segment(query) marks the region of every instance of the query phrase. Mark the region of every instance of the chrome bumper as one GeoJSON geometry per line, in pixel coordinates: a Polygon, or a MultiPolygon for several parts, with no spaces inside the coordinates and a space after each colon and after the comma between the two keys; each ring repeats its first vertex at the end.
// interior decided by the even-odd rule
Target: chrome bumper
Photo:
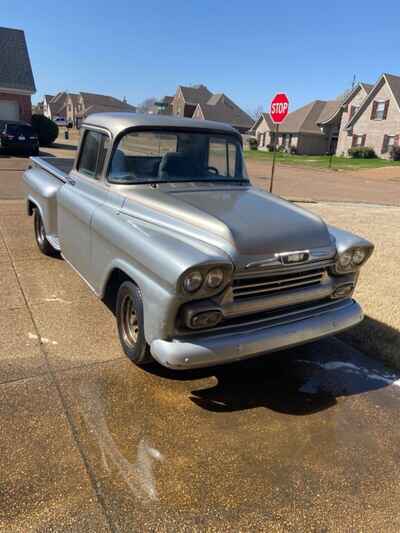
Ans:
{"type": "Polygon", "coordinates": [[[227,363],[291,347],[319,339],[323,337],[337,333],[356,325],[363,319],[362,308],[353,300],[349,300],[338,308],[326,310],[314,316],[282,324],[256,328],[249,330],[226,334],[211,335],[206,337],[189,337],[167,341],[158,339],[153,341],[150,348],[154,358],[164,366],[176,369],[191,369],[227,363]]]}

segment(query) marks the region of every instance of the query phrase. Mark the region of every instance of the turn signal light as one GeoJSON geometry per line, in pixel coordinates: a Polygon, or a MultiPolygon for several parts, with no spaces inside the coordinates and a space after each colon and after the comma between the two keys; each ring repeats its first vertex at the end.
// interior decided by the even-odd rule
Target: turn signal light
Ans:
{"type": "Polygon", "coordinates": [[[351,294],[353,290],[353,284],[349,284],[345,285],[342,285],[336,288],[332,294],[331,297],[333,299],[345,298],[351,294]]]}
{"type": "Polygon", "coordinates": [[[222,317],[222,312],[215,310],[211,311],[207,311],[199,313],[193,316],[191,320],[191,328],[206,328],[213,327],[221,321],[222,317]]]}

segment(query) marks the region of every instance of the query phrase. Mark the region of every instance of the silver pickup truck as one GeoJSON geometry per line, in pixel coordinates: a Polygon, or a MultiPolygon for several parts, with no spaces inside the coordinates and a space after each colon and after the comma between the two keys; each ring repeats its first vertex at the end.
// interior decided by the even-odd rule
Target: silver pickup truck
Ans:
{"type": "Polygon", "coordinates": [[[122,113],[90,115],[82,125],[80,146],[75,160],[35,157],[25,174],[27,213],[34,216],[35,237],[40,250],[47,255],[60,254],[115,313],[121,344],[127,356],[137,364],[144,364],[155,359],[165,366],[182,369],[226,363],[305,343],[349,328],[362,320],[362,310],[352,297],[361,267],[373,252],[373,245],[360,237],[327,225],[317,216],[251,185],[246,172],[239,132],[226,124],[171,117],[122,113]]]}

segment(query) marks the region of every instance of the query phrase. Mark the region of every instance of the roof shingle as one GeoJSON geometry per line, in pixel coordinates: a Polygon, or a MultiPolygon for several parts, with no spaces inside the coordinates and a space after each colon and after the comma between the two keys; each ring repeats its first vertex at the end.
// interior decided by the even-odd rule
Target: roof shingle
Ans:
{"type": "Polygon", "coordinates": [[[22,30],[0,27],[0,88],[25,91],[31,94],[35,93],[36,89],[27,47],[24,33],[22,30]]]}

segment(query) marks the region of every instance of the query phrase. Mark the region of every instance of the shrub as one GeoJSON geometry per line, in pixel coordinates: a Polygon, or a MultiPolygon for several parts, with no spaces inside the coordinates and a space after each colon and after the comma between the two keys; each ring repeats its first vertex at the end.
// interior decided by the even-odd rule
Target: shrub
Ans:
{"type": "Polygon", "coordinates": [[[251,137],[248,139],[248,143],[250,150],[257,150],[258,146],[257,138],[251,137]]]}
{"type": "Polygon", "coordinates": [[[391,150],[390,155],[391,159],[395,161],[400,161],[400,146],[393,146],[391,150]]]}
{"type": "Polygon", "coordinates": [[[59,132],[58,126],[51,120],[43,115],[38,114],[34,114],[32,117],[32,127],[38,136],[40,146],[47,146],[51,145],[58,136],[59,132]]]}
{"type": "Polygon", "coordinates": [[[350,157],[358,159],[370,159],[377,158],[377,156],[373,148],[372,147],[362,146],[356,146],[358,147],[353,147],[348,150],[348,153],[350,157]]]}

